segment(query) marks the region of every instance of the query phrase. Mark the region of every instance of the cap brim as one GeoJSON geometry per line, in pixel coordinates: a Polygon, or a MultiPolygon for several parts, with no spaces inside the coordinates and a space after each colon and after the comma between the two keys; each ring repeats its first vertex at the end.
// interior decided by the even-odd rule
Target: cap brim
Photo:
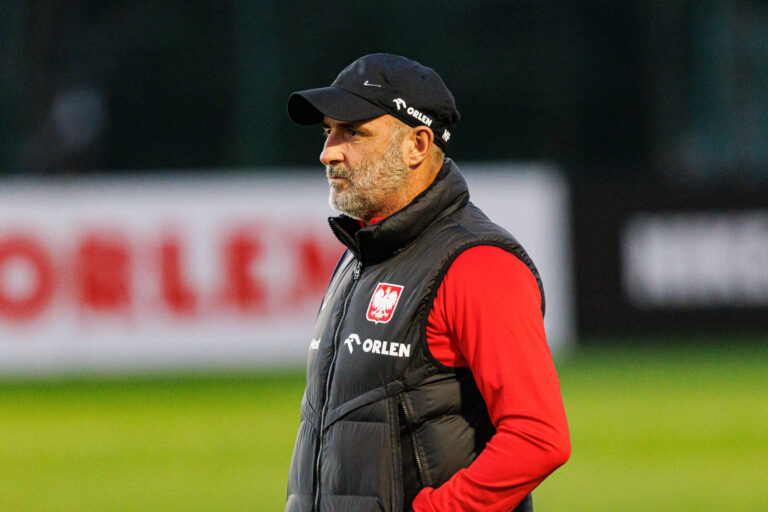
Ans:
{"type": "Polygon", "coordinates": [[[335,86],[313,89],[292,93],[288,101],[288,113],[292,120],[298,124],[303,125],[319,124],[326,115],[335,120],[348,122],[364,120],[380,116],[386,113],[384,109],[354,94],[335,86]]]}

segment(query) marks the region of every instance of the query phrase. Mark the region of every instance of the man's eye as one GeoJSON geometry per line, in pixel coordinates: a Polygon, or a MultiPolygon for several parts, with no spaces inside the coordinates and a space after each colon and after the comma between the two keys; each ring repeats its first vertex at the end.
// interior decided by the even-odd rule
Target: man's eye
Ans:
{"type": "Polygon", "coordinates": [[[347,130],[348,135],[353,137],[358,135],[360,133],[356,130],[351,128],[347,130]]]}

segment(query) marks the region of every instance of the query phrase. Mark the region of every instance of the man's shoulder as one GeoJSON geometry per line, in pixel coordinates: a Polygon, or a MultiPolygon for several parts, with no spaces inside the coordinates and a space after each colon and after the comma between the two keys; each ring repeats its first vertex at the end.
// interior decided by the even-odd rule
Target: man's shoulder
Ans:
{"type": "Polygon", "coordinates": [[[439,228],[446,232],[451,232],[465,243],[481,245],[485,242],[493,242],[501,244],[519,245],[517,239],[505,229],[492,221],[485,215],[483,211],[471,202],[447,216],[439,228]]]}
{"type": "Polygon", "coordinates": [[[472,297],[477,304],[493,297],[479,297],[492,290],[498,290],[495,300],[513,291],[521,301],[524,297],[529,304],[535,304],[537,308],[541,303],[541,291],[535,276],[530,268],[523,260],[513,253],[496,246],[488,245],[476,245],[460,253],[450,265],[443,280],[442,285],[453,292],[465,297],[472,297]]]}

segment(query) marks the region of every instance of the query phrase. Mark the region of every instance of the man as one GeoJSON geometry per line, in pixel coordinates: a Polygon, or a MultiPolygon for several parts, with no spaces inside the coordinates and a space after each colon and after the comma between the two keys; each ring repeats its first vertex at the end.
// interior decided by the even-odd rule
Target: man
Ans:
{"type": "Polygon", "coordinates": [[[544,298],[537,269],[517,241],[473,206],[459,169],[444,153],[459,117],[453,97],[436,72],[412,60],[384,53],[361,57],[341,72],[331,86],[291,94],[288,105],[289,116],[298,124],[322,124],[326,140],[320,156],[330,185],[330,204],[343,215],[328,220],[335,235],[347,247],[334,272],[314,326],[307,367],[307,384],[301,408],[301,421],[289,473],[287,511],[532,511],[531,490],[570,456],[570,440],[558,382],[543,330],[544,298]]]}

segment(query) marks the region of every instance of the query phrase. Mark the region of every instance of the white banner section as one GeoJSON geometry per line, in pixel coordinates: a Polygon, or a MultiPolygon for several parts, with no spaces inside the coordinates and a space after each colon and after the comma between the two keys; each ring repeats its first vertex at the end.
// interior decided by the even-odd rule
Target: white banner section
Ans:
{"type": "MultiPolygon", "coordinates": [[[[305,174],[292,169],[280,172],[221,174],[191,177],[131,178],[61,183],[5,182],[0,188],[0,372],[8,374],[88,370],[98,371],[201,367],[243,367],[301,363],[306,356],[313,320],[332,270],[343,249],[327,226],[327,217],[334,214],[327,204],[327,186],[321,170],[305,174]]],[[[567,185],[551,168],[468,164],[465,170],[473,202],[521,240],[541,270],[547,296],[546,328],[554,350],[573,336],[567,185]]]]}

